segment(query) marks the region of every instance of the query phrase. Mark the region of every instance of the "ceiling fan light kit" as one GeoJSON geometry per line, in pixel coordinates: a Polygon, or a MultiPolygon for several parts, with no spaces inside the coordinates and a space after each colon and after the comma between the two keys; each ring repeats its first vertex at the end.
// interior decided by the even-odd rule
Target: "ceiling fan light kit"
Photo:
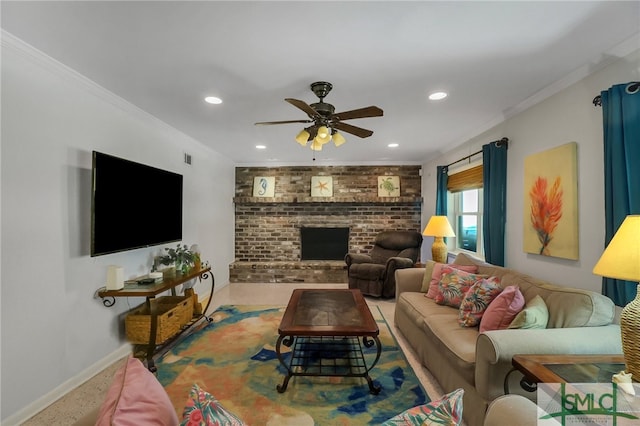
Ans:
{"type": "Polygon", "coordinates": [[[303,146],[307,146],[306,145],[310,137],[310,133],[305,129],[303,129],[295,138],[298,143],[303,146]]]}
{"type": "Polygon", "coordinates": [[[363,138],[371,136],[373,131],[341,122],[345,120],[383,116],[383,110],[375,106],[371,106],[338,113],[334,113],[336,107],[323,101],[333,87],[331,83],[319,81],[311,84],[310,88],[319,99],[319,101],[310,105],[303,101],[290,98],[284,100],[306,113],[310,119],[304,120],[294,120],[263,122],[254,123],[258,125],[265,125],[299,123],[314,123],[297,134],[294,140],[304,147],[311,140],[310,148],[314,151],[320,151],[323,145],[331,141],[338,147],[345,143],[346,139],[338,130],[363,138]]]}

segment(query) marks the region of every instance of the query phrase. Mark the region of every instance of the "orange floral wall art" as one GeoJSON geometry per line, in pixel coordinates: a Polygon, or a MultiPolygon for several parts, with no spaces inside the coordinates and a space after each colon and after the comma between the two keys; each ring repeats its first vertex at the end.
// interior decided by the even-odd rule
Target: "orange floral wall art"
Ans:
{"type": "Polygon", "coordinates": [[[524,225],[524,251],[541,255],[566,258],[577,260],[578,256],[577,176],[577,144],[573,142],[553,149],[529,156],[525,160],[525,200],[523,221],[524,225]]]}

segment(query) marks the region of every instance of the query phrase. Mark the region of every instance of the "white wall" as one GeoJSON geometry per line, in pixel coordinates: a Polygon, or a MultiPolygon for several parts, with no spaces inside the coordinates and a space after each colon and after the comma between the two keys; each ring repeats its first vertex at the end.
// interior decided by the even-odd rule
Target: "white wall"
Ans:
{"type": "MultiPolygon", "coordinates": [[[[631,53],[548,98],[473,138],[458,148],[423,166],[424,225],[430,216],[435,213],[436,166],[450,163],[481,149],[482,145],[505,137],[509,139],[507,181],[506,266],[555,283],[601,292],[601,278],[590,272],[604,249],[604,181],[602,112],[600,107],[594,107],[591,100],[602,91],[615,84],[638,81],[640,77],[640,49],[631,53]],[[523,166],[525,157],[572,141],[577,141],[578,147],[579,260],[575,261],[524,253],[522,246],[524,200],[523,195],[523,166]]],[[[429,244],[423,252],[429,254],[429,244]]]]}
{"type": "MultiPolygon", "coordinates": [[[[123,265],[126,277],[139,276],[149,271],[152,256],[163,249],[156,247],[91,258],[89,254],[90,220],[91,152],[95,150],[184,174],[184,216],[183,241],[187,244],[199,243],[204,259],[211,262],[218,287],[228,285],[228,266],[233,260],[234,219],[233,215],[234,163],[189,138],[3,32],[2,49],[2,124],[1,189],[2,213],[1,322],[2,341],[1,354],[1,419],[15,418],[29,411],[29,402],[42,398],[126,345],[122,327],[122,314],[143,301],[119,299],[114,307],[106,308],[93,294],[105,284],[107,264],[123,265]],[[183,164],[183,152],[193,155],[193,166],[183,164]]],[[[148,208],[150,215],[168,201],[160,188],[150,188],[135,208],[148,208]]],[[[196,287],[199,292],[208,291],[208,281],[196,287]]]]}

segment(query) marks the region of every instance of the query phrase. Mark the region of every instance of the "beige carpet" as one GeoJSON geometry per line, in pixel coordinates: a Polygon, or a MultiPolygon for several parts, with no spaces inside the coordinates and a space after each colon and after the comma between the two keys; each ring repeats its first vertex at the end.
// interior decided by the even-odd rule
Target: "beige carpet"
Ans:
{"type": "MultiPolygon", "coordinates": [[[[70,392],[23,424],[30,426],[71,425],[85,414],[99,407],[110,384],[114,373],[124,360],[119,360],[74,390],[70,392]]],[[[346,284],[250,284],[232,283],[216,292],[210,308],[210,313],[220,305],[231,304],[259,304],[286,305],[294,288],[347,288],[346,284]]],[[[429,372],[421,366],[415,354],[408,346],[402,335],[395,328],[393,320],[395,305],[394,300],[380,300],[372,298],[367,298],[367,302],[372,306],[379,306],[408,360],[431,400],[438,399],[442,394],[442,390],[429,372]]]]}

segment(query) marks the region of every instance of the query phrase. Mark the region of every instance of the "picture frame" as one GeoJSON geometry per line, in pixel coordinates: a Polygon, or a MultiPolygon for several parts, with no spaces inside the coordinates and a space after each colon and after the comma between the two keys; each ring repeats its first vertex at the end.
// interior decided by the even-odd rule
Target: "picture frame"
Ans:
{"type": "Polygon", "coordinates": [[[573,260],[579,260],[578,217],[577,151],[577,142],[572,142],[535,154],[527,156],[524,160],[523,252],[573,260]]]}
{"type": "Polygon", "coordinates": [[[400,180],[399,176],[378,176],[378,197],[400,197],[400,180]]]}
{"type": "Polygon", "coordinates": [[[253,197],[275,197],[275,176],[254,176],[253,191],[253,197]]]}
{"type": "Polygon", "coordinates": [[[311,197],[329,197],[333,196],[333,182],[331,176],[311,176],[311,197]]]}

